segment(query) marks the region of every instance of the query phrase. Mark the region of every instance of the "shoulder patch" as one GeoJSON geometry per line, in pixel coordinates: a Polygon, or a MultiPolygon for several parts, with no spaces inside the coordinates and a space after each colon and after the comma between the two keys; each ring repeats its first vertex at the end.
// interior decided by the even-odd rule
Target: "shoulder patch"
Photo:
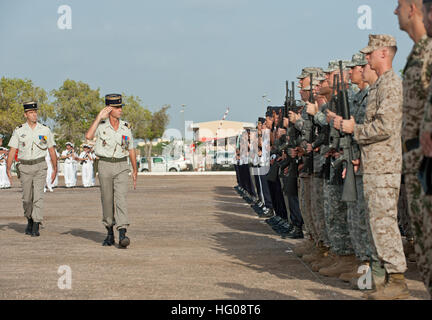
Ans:
{"type": "Polygon", "coordinates": [[[99,123],[104,124],[106,123],[106,120],[103,120],[99,123]]]}
{"type": "Polygon", "coordinates": [[[126,122],[125,123],[124,125],[129,129],[130,129],[130,124],[126,122]]]}
{"type": "Polygon", "coordinates": [[[22,127],[24,125],[19,125],[21,126],[17,126],[15,130],[16,130],[22,127]]]}

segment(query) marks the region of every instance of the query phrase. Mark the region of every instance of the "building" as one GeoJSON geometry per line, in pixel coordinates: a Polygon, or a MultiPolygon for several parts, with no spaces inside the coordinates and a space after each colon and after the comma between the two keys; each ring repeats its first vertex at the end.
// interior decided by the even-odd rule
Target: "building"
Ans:
{"type": "Polygon", "coordinates": [[[194,141],[201,142],[213,141],[216,139],[222,139],[236,136],[241,133],[245,129],[251,129],[256,128],[256,125],[252,123],[241,122],[221,120],[217,121],[214,121],[198,123],[193,123],[192,126],[194,138],[194,141]]]}

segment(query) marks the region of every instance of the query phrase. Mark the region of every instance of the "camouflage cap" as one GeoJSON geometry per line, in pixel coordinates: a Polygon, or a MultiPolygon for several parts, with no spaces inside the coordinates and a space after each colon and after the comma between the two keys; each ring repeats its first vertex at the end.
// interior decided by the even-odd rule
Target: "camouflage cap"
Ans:
{"type": "Polygon", "coordinates": [[[324,75],[322,68],[316,67],[309,67],[302,69],[301,75],[296,78],[301,79],[303,79],[310,76],[311,72],[312,73],[314,77],[319,77],[317,78],[323,77],[324,79],[322,80],[325,80],[324,75]]]}
{"type": "Polygon", "coordinates": [[[338,61],[336,60],[331,60],[328,65],[327,69],[324,70],[324,73],[330,73],[336,71],[338,68],[338,61]]]}
{"type": "Polygon", "coordinates": [[[359,52],[353,55],[352,60],[347,66],[351,68],[355,67],[356,66],[363,66],[367,64],[368,64],[368,62],[365,57],[365,54],[359,52]]]}
{"type": "Polygon", "coordinates": [[[311,67],[307,67],[302,69],[301,75],[298,76],[297,79],[303,79],[309,76],[310,73],[314,73],[314,69],[316,68],[311,67]]]}
{"type": "Polygon", "coordinates": [[[369,37],[369,41],[368,46],[361,50],[360,51],[361,53],[368,54],[376,50],[384,47],[388,47],[397,46],[397,43],[394,37],[390,35],[381,34],[379,35],[374,35],[370,34],[369,37]]]}

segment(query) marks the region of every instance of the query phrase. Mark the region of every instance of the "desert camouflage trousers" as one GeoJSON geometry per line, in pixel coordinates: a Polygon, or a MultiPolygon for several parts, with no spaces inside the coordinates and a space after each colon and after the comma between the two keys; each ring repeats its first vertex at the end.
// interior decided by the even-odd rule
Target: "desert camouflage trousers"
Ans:
{"type": "Polygon", "coordinates": [[[403,273],[407,270],[407,266],[400,232],[397,220],[397,208],[401,179],[401,174],[363,174],[364,192],[372,237],[377,256],[372,258],[381,262],[388,274],[395,273],[403,273]]]}

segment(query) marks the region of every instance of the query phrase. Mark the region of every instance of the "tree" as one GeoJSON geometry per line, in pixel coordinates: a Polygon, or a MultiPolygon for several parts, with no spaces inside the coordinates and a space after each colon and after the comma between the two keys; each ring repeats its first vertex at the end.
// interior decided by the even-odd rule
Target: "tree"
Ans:
{"type": "Polygon", "coordinates": [[[67,79],[58,90],[52,90],[51,93],[55,98],[53,103],[55,108],[55,122],[56,120],[55,132],[57,135],[57,144],[63,148],[67,141],[73,142],[78,148],[84,139],[85,134],[100,111],[104,106],[103,100],[100,96],[99,89],[91,89],[89,85],[80,81],[76,81],[67,79]]]}
{"type": "Polygon", "coordinates": [[[4,144],[7,144],[11,136],[14,129],[19,125],[23,124],[25,120],[23,109],[23,103],[31,101],[34,101],[38,103],[38,113],[40,121],[46,122],[54,117],[53,105],[49,103],[47,94],[45,90],[35,86],[31,80],[14,78],[13,79],[2,77],[0,81],[0,133],[5,134],[4,144]]]}
{"type": "MultiPolygon", "coordinates": [[[[146,142],[145,153],[147,159],[151,159],[152,149],[152,141],[161,137],[165,130],[169,120],[169,116],[166,112],[170,105],[165,105],[159,110],[153,113],[146,108],[141,106],[141,100],[137,97],[123,95],[125,103],[125,106],[123,110],[123,117],[131,126],[133,135],[135,139],[142,139],[146,142]]],[[[149,171],[151,171],[151,161],[148,162],[149,167],[149,171]]]]}

